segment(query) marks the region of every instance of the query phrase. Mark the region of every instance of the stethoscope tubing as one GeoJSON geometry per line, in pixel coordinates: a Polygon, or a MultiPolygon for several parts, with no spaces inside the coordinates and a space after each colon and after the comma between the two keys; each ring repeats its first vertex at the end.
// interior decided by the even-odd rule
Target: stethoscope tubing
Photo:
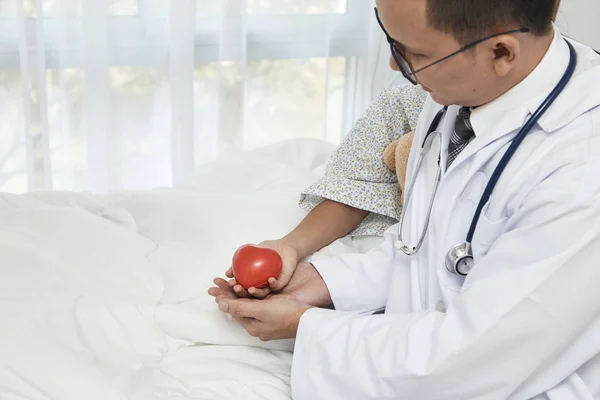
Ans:
{"type": "MultiPolygon", "coordinates": [[[[577,54],[571,43],[566,39],[570,54],[570,58],[568,66],[560,81],[521,129],[515,137],[492,174],[490,179],[485,188],[475,212],[464,245],[470,249],[474,234],[483,209],[489,200],[493,191],[510,160],[522,142],[535,125],[556,100],[571,80],[577,66],[577,54]]],[[[438,171],[424,227],[420,239],[415,247],[411,248],[405,245],[401,238],[401,234],[406,210],[412,198],[412,192],[426,152],[426,146],[431,134],[436,131],[449,106],[445,106],[435,116],[421,145],[421,151],[413,179],[406,194],[406,200],[401,215],[399,223],[397,247],[409,256],[414,255],[423,244],[431,216],[432,210],[441,176],[440,158],[438,156],[438,171]]],[[[431,147],[431,142],[427,148],[431,147]]]]}
{"type": "Polygon", "coordinates": [[[514,139],[492,174],[490,179],[483,193],[474,215],[466,240],[467,243],[472,243],[473,238],[480,216],[485,205],[489,200],[493,191],[510,160],[522,142],[535,125],[559,96],[567,85],[574,74],[577,62],[577,54],[573,46],[566,40],[569,47],[570,55],[570,59],[569,64],[565,73],[557,85],[550,94],[526,123],[514,139]]]}

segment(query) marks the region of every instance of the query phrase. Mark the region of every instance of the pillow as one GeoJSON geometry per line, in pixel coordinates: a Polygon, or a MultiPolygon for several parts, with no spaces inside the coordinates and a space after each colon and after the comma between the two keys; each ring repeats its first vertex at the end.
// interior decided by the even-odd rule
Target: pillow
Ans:
{"type": "Polygon", "coordinates": [[[308,139],[296,139],[277,143],[273,145],[228,157],[198,167],[190,177],[184,181],[180,188],[190,188],[209,192],[232,193],[237,193],[241,191],[256,191],[273,189],[282,190],[295,190],[298,194],[317,179],[328,159],[335,149],[335,145],[322,140],[308,139]]]}

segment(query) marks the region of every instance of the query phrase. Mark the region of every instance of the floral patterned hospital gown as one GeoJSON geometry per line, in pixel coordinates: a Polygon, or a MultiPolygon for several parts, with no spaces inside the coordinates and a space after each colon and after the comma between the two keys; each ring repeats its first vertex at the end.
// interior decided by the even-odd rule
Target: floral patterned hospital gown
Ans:
{"type": "Polygon", "coordinates": [[[388,145],[403,134],[414,130],[426,98],[426,94],[419,86],[403,85],[385,89],[376,100],[357,121],[352,129],[328,162],[324,176],[301,193],[300,206],[308,212],[325,199],[336,201],[370,212],[360,225],[350,233],[351,236],[380,235],[389,227],[398,222],[401,209],[399,203],[400,191],[395,173],[388,170],[383,163],[383,152],[388,145]]]}

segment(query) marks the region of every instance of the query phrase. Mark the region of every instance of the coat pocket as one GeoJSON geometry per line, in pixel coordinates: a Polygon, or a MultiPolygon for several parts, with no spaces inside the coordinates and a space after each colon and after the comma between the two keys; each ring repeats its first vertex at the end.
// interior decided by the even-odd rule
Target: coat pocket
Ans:
{"type": "Polygon", "coordinates": [[[474,259],[477,260],[485,256],[490,250],[500,235],[504,233],[507,225],[508,217],[503,210],[496,211],[494,210],[490,210],[490,202],[493,200],[489,200],[483,208],[474,234],[472,246],[473,246],[474,259]]]}

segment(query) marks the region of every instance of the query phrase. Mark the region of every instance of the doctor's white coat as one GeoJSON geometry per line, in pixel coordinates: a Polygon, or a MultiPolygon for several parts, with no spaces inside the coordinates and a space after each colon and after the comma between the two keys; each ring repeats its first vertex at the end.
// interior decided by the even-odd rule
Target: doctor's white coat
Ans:
{"type": "MultiPolygon", "coordinates": [[[[520,146],[502,176],[480,218],[473,241],[475,267],[465,280],[446,271],[444,259],[451,246],[464,241],[485,184],[516,133],[560,80],[568,63],[568,47],[558,32],[543,61],[527,79],[494,102],[474,111],[471,119],[477,135],[443,175],[433,209],[431,223],[422,249],[412,258],[394,249],[398,226],[388,229],[383,243],[365,255],[353,254],[314,263],[330,290],[337,311],[313,309],[303,314],[297,336],[292,372],[292,393],[295,400],[407,399],[414,400],[441,399],[600,399],[600,58],[590,49],[574,42],[580,60],[573,80],[520,146]],[[370,315],[372,311],[386,307],[386,315],[370,315]]],[[[435,142],[419,174],[403,231],[405,242],[415,244],[421,232],[436,175],[439,148],[446,149],[458,107],[450,107],[441,127],[442,143],[435,142]]],[[[413,178],[419,147],[435,114],[442,108],[429,99],[419,122],[407,176],[413,178]]],[[[442,149],[441,164],[446,166],[446,152],[442,149]]]]}

